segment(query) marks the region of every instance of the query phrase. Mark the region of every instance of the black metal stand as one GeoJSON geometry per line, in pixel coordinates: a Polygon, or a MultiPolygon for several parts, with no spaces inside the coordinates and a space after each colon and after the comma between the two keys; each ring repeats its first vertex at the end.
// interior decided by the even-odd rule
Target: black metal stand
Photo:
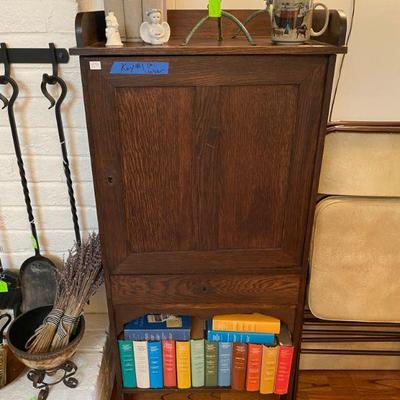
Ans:
{"type": "MultiPolygon", "coordinates": [[[[218,40],[221,41],[223,40],[222,27],[222,18],[224,17],[232,21],[238,26],[238,30],[244,33],[249,43],[254,46],[256,45],[252,37],[246,28],[241,22],[240,20],[230,13],[226,11],[222,10],[221,17],[217,17],[218,29],[218,40]]],[[[198,21],[198,22],[192,29],[184,41],[183,45],[188,45],[196,31],[207,21],[214,18],[207,15],[198,21]]]]}
{"type": "Polygon", "coordinates": [[[38,400],[45,400],[49,397],[50,387],[58,384],[62,382],[69,388],[73,389],[77,387],[79,383],[77,379],[73,377],[76,373],[78,368],[72,361],[67,361],[57,368],[50,370],[46,371],[42,370],[30,370],[27,375],[28,379],[33,383],[33,387],[40,390],[38,396],[38,400]],[[54,376],[61,371],[63,373],[62,377],[54,382],[49,383],[45,382],[46,376],[50,377],[54,376]]]}

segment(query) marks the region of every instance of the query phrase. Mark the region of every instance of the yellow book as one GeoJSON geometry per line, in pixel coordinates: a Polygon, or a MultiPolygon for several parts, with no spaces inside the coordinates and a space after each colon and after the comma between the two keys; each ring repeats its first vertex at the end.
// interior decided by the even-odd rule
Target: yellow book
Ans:
{"type": "Polygon", "coordinates": [[[176,351],[177,373],[177,383],[179,389],[186,389],[191,388],[191,362],[190,345],[190,341],[176,341],[176,351]]]}
{"type": "Polygon", "coordinates": [[[260,384],[260,394],[272,394],[274,391],[274,387],[276,372],[277,362],[278,356],[279,346],[272,347],[264,346],[263,347],[262,362],[260,384]]]}
{"type": "Polygon", "coordinates": [[[280,320],[269,316],[257,313],[252,314],[240,314],[220,315],[214,316],[212,323],[213,330],[228,331],[251,332],[280,334],[280,320]]]}

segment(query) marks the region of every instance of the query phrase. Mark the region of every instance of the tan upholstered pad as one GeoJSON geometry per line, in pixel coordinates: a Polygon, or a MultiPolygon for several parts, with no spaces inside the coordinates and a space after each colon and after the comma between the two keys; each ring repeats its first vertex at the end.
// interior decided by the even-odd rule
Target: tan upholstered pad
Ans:
{"type": "Polygon", "coordinates": [[[320,193],[340,195],[375,196],[385,196],[400,197],[400,134],[365,134],[346,132],[335,132],[327,135],[325,146],[319,190],[320,193]]]}
{"type": "Polygon", "coordinates": [[[310,259],[311,274],[309,292],[309,306],[314,315],[322,319],[373,322],[400,322],[400,199],[381,199],[331,197],[319,203],[316,213],[310,259]]]}

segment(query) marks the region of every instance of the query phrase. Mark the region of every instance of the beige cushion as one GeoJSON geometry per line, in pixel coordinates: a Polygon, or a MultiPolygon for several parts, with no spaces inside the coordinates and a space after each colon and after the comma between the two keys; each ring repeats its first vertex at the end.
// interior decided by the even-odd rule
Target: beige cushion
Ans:
{"type": "Polygon", "coordinates": [[[315,316],[322,319],[373,322],[400,322],[400,199],[355,198],[331,197],[324,200],[317,206],[311,247],[310,262],[311,271],[308,302],[310,309],[315,316]]]}
{"type": "Polygon", "coordinates": [[[341,195],[368,196],[383,196],[400,197],[400,134],[365,134],[346,132],[335,132],[328,135],[326,139],[319,190],[319,193],[341,195]]]}

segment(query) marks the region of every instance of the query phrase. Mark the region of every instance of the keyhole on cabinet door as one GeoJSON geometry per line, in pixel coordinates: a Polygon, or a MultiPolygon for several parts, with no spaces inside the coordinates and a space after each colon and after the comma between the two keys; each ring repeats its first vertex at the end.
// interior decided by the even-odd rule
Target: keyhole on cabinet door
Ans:
{"type": "Polygon", "coordinates": [[[202,292],[205,293],[208,291],[207,288],[208,287],[202,287],[202,292]]]}
{"type": "Polygon", "coordinates": [[[108,176],[107,179],[108,184],[112,185],[114,183],[114,179],[113,176],[108,176]]]}

